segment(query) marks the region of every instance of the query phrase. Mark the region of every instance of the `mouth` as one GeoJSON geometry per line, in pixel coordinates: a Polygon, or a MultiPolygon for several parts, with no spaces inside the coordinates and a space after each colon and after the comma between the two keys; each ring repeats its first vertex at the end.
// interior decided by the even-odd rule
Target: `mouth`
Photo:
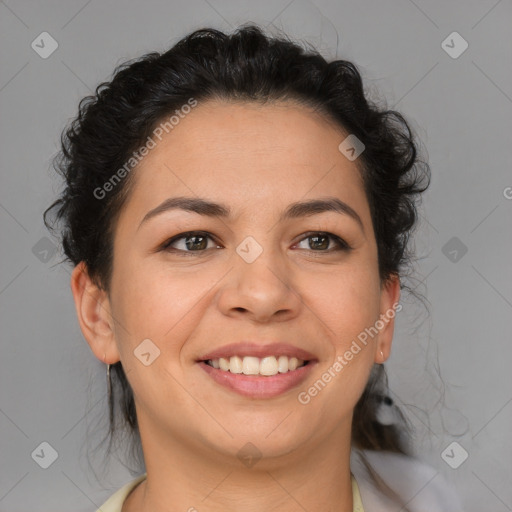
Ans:
{"type": "Polygon", "coordinates": [[[196,361],[199,365],[214,382],[233,392],[243,396],[255,399],[267,399],[281,395],[297,387],[308,377],[318,360],[310,353],[289,345],[277,344],[264,346],[255,344],[243,343],[244,344],[231,345],[205,355],[196,361]]]}
{"type": "Polygon", "coordinates": [[[261,358],[253,356],[232,356],[228,358],[223,357],[205,360],[204,363],[215,369],[234,374],[242,374],[248,376],[273,376],[279,374],[283,374],[297,370],[297,369],[307,365],[310,361],[282,355],[280,356],[269,356],[261,358]]]}

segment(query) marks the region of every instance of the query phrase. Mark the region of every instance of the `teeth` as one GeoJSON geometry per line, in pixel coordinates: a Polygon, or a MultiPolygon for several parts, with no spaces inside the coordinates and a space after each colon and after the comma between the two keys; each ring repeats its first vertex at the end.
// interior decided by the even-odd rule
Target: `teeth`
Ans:
{"type": "Polygon", "coordinates": [[[234,373],[239,374],[243,372],[243,363],[241,358],[237,356],[232,356],[229,361],[229,368],[232,373],[234,373]]]}
{"type": "Polygon", "coordinates": [[[279,373],[285,373],[287,372],[289,368],[288,357],[286,356],[279,356],[278,363],[278,369],[279,373]]]}
{"type": "Polygon", "coordinates": [[[305,361],[294,357],[289,357],[282,355],[278,357],[270,356],[261,358],[250,356],[241,357],[237,356],[233,356],[229,358],[222,358],[205,361],[212,367],[224,371],[229,371],[236,374],[272,376],[277,374],[295,370],[305,364],[305,361]]]}
{"type": "MultiPolygon", "coordinates": [[[[242,367],[242,372],[246,375],[255,375],[259,374],[259,370],[260,364],[259,358],[255,357],[250,357],[248,356],[243,358],[242,367]]],[[[230,364],[230,369],[232,368],[232,364],[230,364]]],[[[233,359],[231,357],[231,362],[233,359]]]]}
{"type": "Polygon", "coordinates": [[[259,363],[259,372],[263,375],[270,376],[278,374],[278,363],[274,355],[269,357],[263,357],[259,363]]]}
{"type": "Polygon", "coordinates": [[[289,359],[288,365],[288,369],[291,370],[295,370],[298,366],[298,359],[294,357],[293,357],[289,359]]]}

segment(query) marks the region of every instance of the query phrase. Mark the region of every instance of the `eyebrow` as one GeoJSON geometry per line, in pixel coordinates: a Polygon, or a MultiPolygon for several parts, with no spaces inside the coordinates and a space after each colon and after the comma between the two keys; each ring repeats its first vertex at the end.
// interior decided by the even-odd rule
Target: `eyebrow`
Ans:
{"type": "MultiPolygon", "coordinates": [[[[222,218],[229,218],[231,215],[231,207],[204,199],[193,197],[177,197],[169,198],[153,209],[147,212],[139,225],[138,230],[146,222],[150,219],[169,210],[180,209],[186,211],[193,212],[203,216],[222,218]]],[[[356,221],[364,232],[364,228],[363,223],[360,217],[354,209],[346,203],[335,197],[330,197],[322,199],[315,199],[307,201],[291,203],[281,214],[279,222],[290,219],[305,217],[326,212],[335,212],[341,214],[348,215],[356,221]]]]}

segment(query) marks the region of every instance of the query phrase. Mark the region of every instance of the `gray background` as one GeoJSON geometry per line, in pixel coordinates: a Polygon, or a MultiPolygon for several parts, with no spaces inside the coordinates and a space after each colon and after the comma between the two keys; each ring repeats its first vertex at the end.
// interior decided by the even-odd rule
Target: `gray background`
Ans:
{"type": "MultiPolygon", "coordinates": [[[[432,185],[424,199],[421,224],[415,242],[419,258],[416,268],[416,290],[428,296],[430,313],[413,297],[404,297],[388,369],[393,396],[407,413],[416,430],[417,453],[457,488],[466,511],[492,510],[498,512],[512,510],[511,469],[512,385],[510,367],[512,351],[510,323],[512,303],[511,228],[512,193],[511,154],[512,96],[511,1],[413,1],[274,0],[259,3],[212,0],[124,2],[75,0],[71,1],[0,1],[1,66],[0,90],[1,170],[0,209],[1,237],[0,301],[2,353],[0,373],[0,511],[92,511],[133,476],[122,464],[114,463],[102,485],[96,481],[87,460],[95,418],[106,418],[105,366],[94,358],[78,327],[69,284],[70,267],[59,264],[41,217],[61,186],[48,164],[57,149],[62,128],[76,113],[78,101],[109,76],[117,64],[151,50],[165,50],[187,32],[208,25],[228,31],[250,20],[310,41],[329,58],[345,58],[358,64],[370,94],[385,98],[388,106],[404,113],[423,142],[432,170],[432,185]],[[44,60],[30,45],[45,30],[58,42],[57,50],[44,60]],[[470,44],[465,52],[453,59],[441,45],[454,30],[470,44]],[[30,454],[41,452],[40,443],[48,442],[59,456],[46,470],[30,454]],[[469,457],[460,465],[465,450],[469,457]]],[[[460,41],[447,39],[454,52],[461,48],[460,41]]]]}

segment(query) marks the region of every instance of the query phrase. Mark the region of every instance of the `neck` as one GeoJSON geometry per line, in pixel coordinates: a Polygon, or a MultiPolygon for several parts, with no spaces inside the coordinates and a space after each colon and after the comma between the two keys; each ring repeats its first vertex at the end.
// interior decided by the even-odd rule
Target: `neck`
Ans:
{"type": "Polygon", "coordinates": [[[242,510],[249,512],[269,511],[290,512],[312,510],[352,511],[352,490],[350,472],[350,429],[337,430],[317,445],[303,445],[289,453],[273,457],[262,457],[250,467],[243,464],[237,457],[238,448],[234,448],[232,454],[220,452],[207,444],[191,446],[188,438],[170,440],[168,434],[150,429],[141,423],[140,429],[146,466],[147,477],[130,495],[125,502],[121,512],[163,512],[178,511],[201,512],[232,512],[242,510]]]}

